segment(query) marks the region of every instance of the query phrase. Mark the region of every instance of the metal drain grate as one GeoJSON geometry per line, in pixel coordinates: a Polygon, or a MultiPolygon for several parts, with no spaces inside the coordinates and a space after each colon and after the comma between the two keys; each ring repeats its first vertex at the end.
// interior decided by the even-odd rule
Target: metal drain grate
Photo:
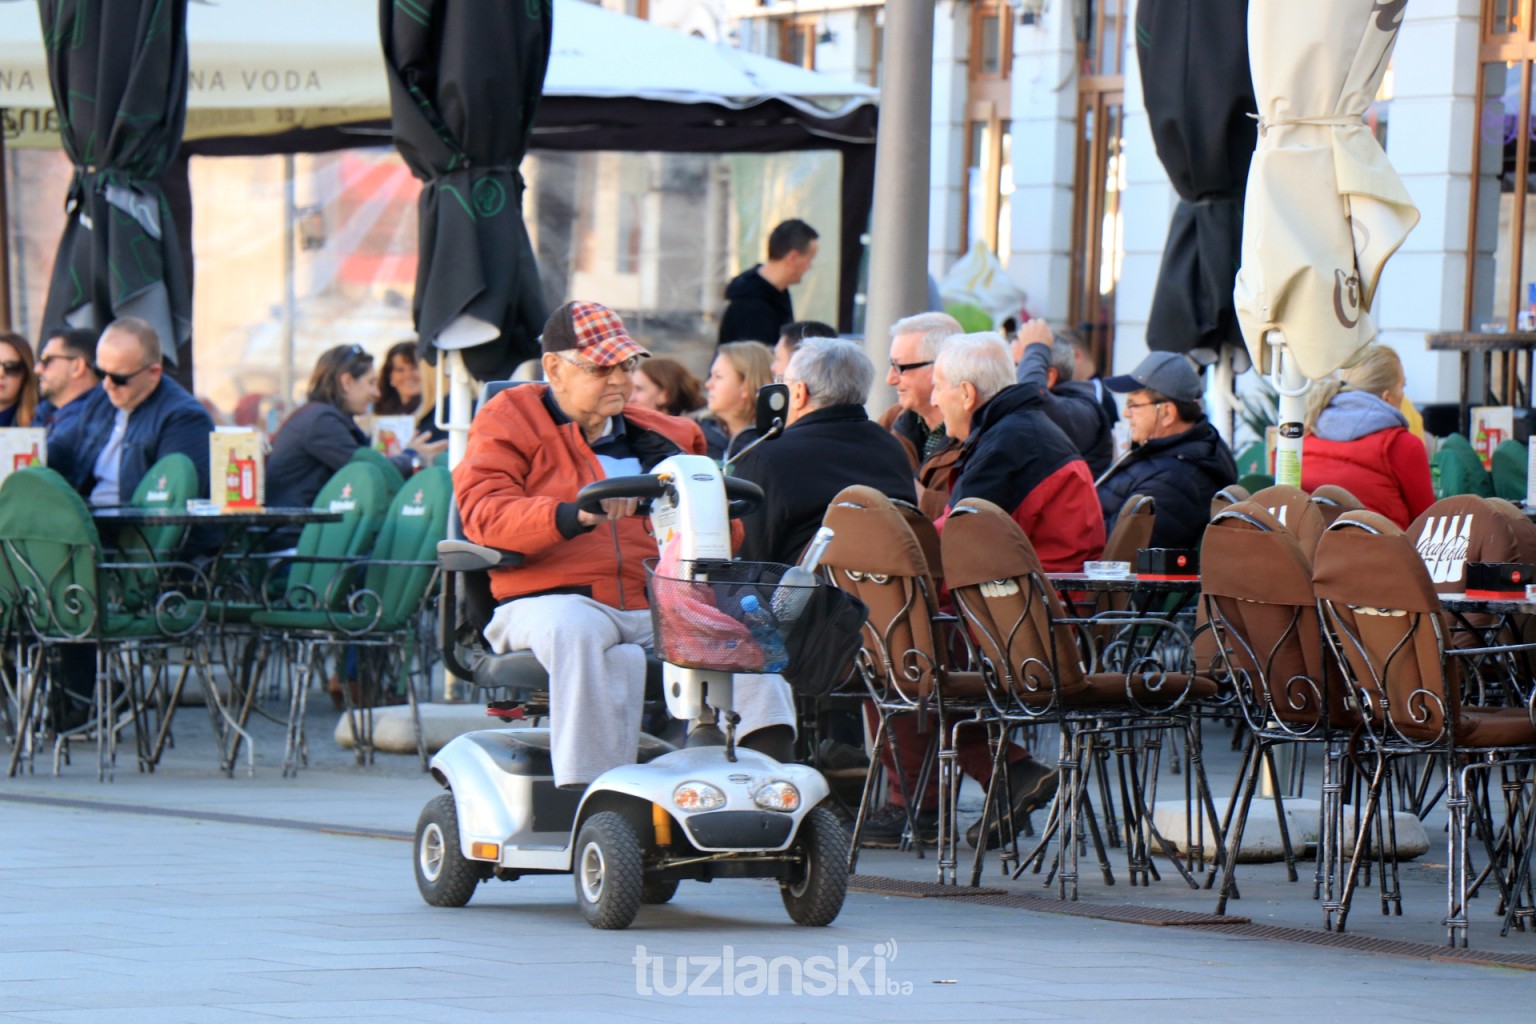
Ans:
{"type": "Polygon", "coordinates": [[[1536,970],[1536,954],[1453,947],[1364,936],[1267,925],[1239,924],[1235,922],[1213,925],[1211,930],[1248,938],[1271,939],[1369,953],[1439,961],[1536,970]]]}
{"type": "Polygon", "coordinates": [[[850,891],[872,894],[917,898],[937,898],[966,899],[979,897],[988,902],[994,897],[1003,897],[1007,895],[1006,890],[995,888],[975,888],[878,876],[855,875],[849,877],[848,887],[850,891]]]}

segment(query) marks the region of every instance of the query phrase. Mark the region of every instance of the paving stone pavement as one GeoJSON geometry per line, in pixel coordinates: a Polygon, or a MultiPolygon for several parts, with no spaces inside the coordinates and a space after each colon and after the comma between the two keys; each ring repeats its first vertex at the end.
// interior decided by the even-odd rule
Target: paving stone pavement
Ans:
{"type": "MultiPolygon", "coordinates": [[[[565,876],[489,884],[462,910],[428,908],[415,892],[405,834],[437,787],[405,756],[361,768],[328,747],[332,715],[313,713],[311,766],[294,779],[280,778],[275,730],[259,731],[257,775],[226,779],[216,769],[200,708],[183,708],[177,747],[153,776],[121,762],[116,783],[98,784],[87,756],[62,772],[0,780],[0,1020],[95,1024],[274,1020],[524,1022],[588,1020],[755,1021],[883,1020],[910,1014],[934,1020],[1253,1021],[1465,1020],[1528,1021],[1536,973],[1348,951],[1189,927],[1149,927],[954,900],[851,893],[841,917],[827,930],[791,925],[770,882],[685,883],[672,905],[645,908],[629,931],[600,933],[583,924],[565,876]]],[[[1410,867],[1402,919],[1376,915],[1373,889],[1361,892],[1351,931],[1435,943],[1444,902],[1433,863],[1410,867]]],[[[1232,913],[1316,931],[1320,915],[1305,883],[1287,884],[1274,864],[1244,866],[1245,892],[1232,913]]],[[[1150,888],[1106,887],[1085,866],[1083,902],[1146,902],[1209,912],[1210,892],[1190,893],[1170,870],[1150,888]]],[[[934,860],[883,851],[864,855],[862,873],[931,880],[934,860]]],[[[1536,953],[1536,935],[1499,937],[1485,914],[1473,921],[1474,946],[1536,953]]],[[[983,884],[1039,896],[1039,877],[1004,883],[991,863],[983,884]]]]}

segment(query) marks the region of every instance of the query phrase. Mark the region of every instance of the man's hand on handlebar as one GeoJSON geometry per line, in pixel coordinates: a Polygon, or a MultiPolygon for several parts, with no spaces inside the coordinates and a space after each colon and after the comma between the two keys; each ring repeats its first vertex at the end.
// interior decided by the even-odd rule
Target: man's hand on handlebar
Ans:
{"type": "Polygon", "coordinates": [[[611,498],[602,500],[601,504],[603,512],[598,514],[583,510],[578,511],[579,522],[584,526],[595,526],[606,521],[617,520],[636,514],[640,502],[639,498],[611,498]]]}

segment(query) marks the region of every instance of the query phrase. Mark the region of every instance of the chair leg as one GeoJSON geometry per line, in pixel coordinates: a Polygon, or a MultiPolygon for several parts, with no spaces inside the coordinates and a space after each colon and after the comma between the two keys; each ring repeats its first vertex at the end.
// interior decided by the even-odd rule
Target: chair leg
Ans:
{"type": "Polygon", "coordinates": [[[1358,876],[1361,860],[1367,845],[1366,836],[1377,811],[1383,787],[1389,783],[1387,756],[1378,752],[1376,766],[1369,781],[1364,807],[1356,816],[1355,839],[1346,870],[1342,879],[1342,887],[1334,931],[1344,933],[1353,892],[1358,876]]]}
{"type": "Polygon", "coordinates": [[[1249,740],[1248,753],[1244,760],[1238,787],[1234,790],[1233,799],[1236,815],[1229,807],[1229,819],[1225,826],[1227,841],[1226,855],[1221,884],[1214,913],[1224,916],[1229,899],[1234,896],[1236,867],[1241,850],[1248,815],[1257,786],[1258,773],[1266,763],[1263,756],[1265,750],[1255,736],[1249,740]]]}

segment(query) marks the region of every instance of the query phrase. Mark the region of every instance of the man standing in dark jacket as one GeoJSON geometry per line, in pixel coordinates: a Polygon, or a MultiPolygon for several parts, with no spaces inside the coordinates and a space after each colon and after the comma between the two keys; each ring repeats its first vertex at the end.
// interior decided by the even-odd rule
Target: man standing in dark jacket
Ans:
{"type": "Polygon", "coordinates": [[[720,321],[719,343],[754,340],[772,347],[778,342],[781,328],[794,320],[793,305],[788,289],[801,281],[810,268],[817,252],[819,234],[804,221],[793,219],[778,224],[769,235],[767,261],[743,272],[731,281],[724,292],[729,303],[720,321]]]}
{"type": "Polygon", "coordinates": [[[1155,517],[1151,547],[1197,548],[1209,517],[1210,500],[1218,489],[1237,481],[1236,463],[1228,446],[1203,414],[1201,380],[1187,357],[1175,353],[1154,352],[1129,374],[1105,379],[1108,389],[1129,395],[1123,408],[1132,440],[1132,449],[1098,479],[1097,489],[1107,528],[1112,531],[1116,516],[1127,498],[1134,494],[1150,495],[1155,501],[1155,517]]]}
{"type": "Polygon", "coordinates": [[[1043,410],[1068,438],[1084,458],[1095,478],[1108,468],[1113,458],[1112,421],[1092,382],[1074,380],[1077,348],[1069,338],[1055,336],[1044,320],[1036,319],[1028,322],[1020,330],[1014,342],[1013,354],[1018,364],[1017,382],[1041,398],[1043,410]]]}
{"type": "Polygon", "coordinates": [[[103,379],[101,390],[91,391],[81,401],[80,416],[49,439],[48,462],[95,507],[127,502],[150,466],[173,451],[187,455],[197,469],[200,496],[209,495],[209,440],[214,424],[204,407],[175,381],[163,375],[161,342],[154,328],[143,320],[127,316],[109,324],[97,344],[96,362],[103,379]]]}
{"type": "Polygon", "coordinates": [[[795,563],[819,526],[832,499],[845,487],[857,484],[873,487],[893,498],[915,504],[915,486],[906,453],[895,437],[868,418],[864,407],[873,379],[873,366],[859,346],[839,339],[806,339],[797,347],[784,376],[791,393],[783,436],[754,448],[734,464],[732,474],[760,485],[766,498],[758,511],[743,519],[745,537],[739,553],[744,560],[795,563]]]}

